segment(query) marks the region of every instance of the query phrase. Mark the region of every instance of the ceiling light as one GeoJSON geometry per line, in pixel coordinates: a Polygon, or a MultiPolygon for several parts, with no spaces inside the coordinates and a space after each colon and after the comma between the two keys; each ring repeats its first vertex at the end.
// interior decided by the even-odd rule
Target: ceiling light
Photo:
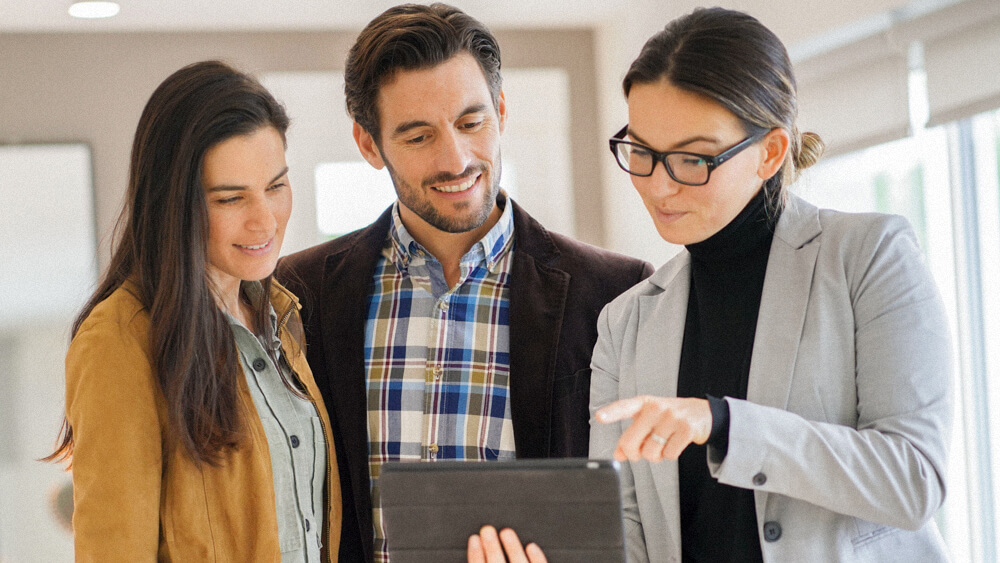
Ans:
{"type": "Polygon", "coordinates": [[[71,16],[78,18],[84,18],[89,19],[113,17],[119,13],[120,7],[118,3],[106,1],[80,1],[72,4],[68,11],[71,16]]]}

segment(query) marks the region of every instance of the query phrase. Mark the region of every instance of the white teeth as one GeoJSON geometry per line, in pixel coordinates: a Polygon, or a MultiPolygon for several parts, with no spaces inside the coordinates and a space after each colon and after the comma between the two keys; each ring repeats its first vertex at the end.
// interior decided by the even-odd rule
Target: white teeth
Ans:
{"type": "Polygon", "coordinates": [[[257,250],[265,248],[269,243],[264,243],[262,244],[253,246],[249,245],[236,245],[247,249],[253,250],[257,250]]]}
{"type": "Polygon", "coordinates": [[[460,184],[445,186],[433,186],[436,190],[448,193],[452,193],[461,192],[466,190],[470,188],[475,182],[478,176],[460,184]]]}

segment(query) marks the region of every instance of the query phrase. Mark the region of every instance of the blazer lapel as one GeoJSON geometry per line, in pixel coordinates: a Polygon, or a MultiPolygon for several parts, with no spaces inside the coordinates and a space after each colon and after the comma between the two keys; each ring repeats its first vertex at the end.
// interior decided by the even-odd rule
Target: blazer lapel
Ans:
{"type": "Polygon", "coordinates": [[[690,256],[685,249],[649,278],[650,282],[663,289],[663,293],[639,296],[638,301],[638,321],[636,349],[646,351],[636,368],[646,372],[637,374],[636,394],[676,397],[679,362],[681,353],[690,284],[690,256]]]}
{"type": "Polygon", "coordinates": [[[556,355],[570,278],[569,274],[550,265],[560,254],[546,231],[508,198],[508,204],[513,206],[515,232],[510,291],[510,375],[511,413],[517,457],[531,458],[548,456],[550,449],[552,388],[555,375],[556,355]]]}
{"type": "MultiPolygon", "coordinates": [[[[690,284],[690,255],[683,249],[680,254],[671,260],[648,280],[663,289],[664,293],[640,296],[638,300],[638,321],[636,349],[645,351],[641,360],[636,365],[636,395],[676,396],[678,372],[683,340],[690,284]]],[[[679,479],[677,462],[666,461],[649,465],[656,491],[660,498],[667,526],[665,541],[680,561],[681,532],[679,518],[679,479]]]]}
{"type": "Polygon", "coordinates": [[[777,224],[769,258],[761,299],[748,384],[747,399],[754,403],[782,409],[786,407],[812,283],[813,274],[820,245],[817,237],[821,231],[817,208],[793,195],[777,224]]]}

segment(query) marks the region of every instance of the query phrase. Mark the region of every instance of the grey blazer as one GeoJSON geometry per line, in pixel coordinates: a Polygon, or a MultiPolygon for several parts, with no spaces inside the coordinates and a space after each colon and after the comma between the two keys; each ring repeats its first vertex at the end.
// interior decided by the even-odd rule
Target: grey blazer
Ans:
{"type": "MultiPolygon", "coordinates": [[[[951,348],[943,305],[909,224],[902,217],[820,210],[794,195],[777,223],[764,282],[746,400],[727,399],[731,414],[728,453],[721,464],[709,464],[711,474],[722,483],[753,490],[764,561],[946,561],[945,547],[932,517],[944,500],[946,447],[951,425],[951,348]]],[[[599,337],[592,360],[590,457],[610,458],[621,433],[628,423],[604,425],[593,420],[593,412],[614,400],[637,395],[675,396],[690,281],[690,255],[684,250],[652,275],[606,306],[599,319],[599,337]]],[[[623,463],[622,480],[630,561],[681,561],[677,462],[643,463],[623,463]]]]}

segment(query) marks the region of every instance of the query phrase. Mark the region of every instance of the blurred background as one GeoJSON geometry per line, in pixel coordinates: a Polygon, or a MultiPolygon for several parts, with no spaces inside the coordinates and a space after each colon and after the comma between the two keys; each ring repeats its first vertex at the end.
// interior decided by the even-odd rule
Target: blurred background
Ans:
{"type": "MultiPolygon", "coordinates": [[[[68,15],[71,0],[0,0],[0,273],[0,563],[72,561],[66,487],[71,477],[60,466],[33,461],[51,452],[64,409],[63,364],[71,322],[109,257],[111,232],[124,196],[132,134],[145,101],[163,78],[187,63],[218,57],[257,75],[286,106],[291,117],[288,156],[296,202],[282,253],[293,252],[368,224],[394,199],[387,174],[367,167],[354,145],[343,103],[343,65],[347,50],[364,24],[395,3],[382,0],[272,0],[255,4],[238,0],[119,0],[120,13],[107,19],[78,19],[68,15]]],[[[828,142],[827,155],[792,188],[817,205],[845,210],[899,213],[913,222],[948,308],[955,345],[956,422],[951,445],[948,497],[937,518],[955,561],[998,562],[1000,458],[1000,129],[1000,0],[723,0],[719,4],[754,14],[784,41],[795,64],[800,91],[800,128],[817,132],[828,142]]],[[[692,0],[599,0],[515,1],[453,0],[455,4],[493,29],[501,45],[509,121],[503,140],[503,187],[548,228],[660,265],[678,250],[659,239],[626,174],[617,168],[605,141],[627,121],[620,81],[645,40],[673,18],[701,5],[692,0]]]]}

